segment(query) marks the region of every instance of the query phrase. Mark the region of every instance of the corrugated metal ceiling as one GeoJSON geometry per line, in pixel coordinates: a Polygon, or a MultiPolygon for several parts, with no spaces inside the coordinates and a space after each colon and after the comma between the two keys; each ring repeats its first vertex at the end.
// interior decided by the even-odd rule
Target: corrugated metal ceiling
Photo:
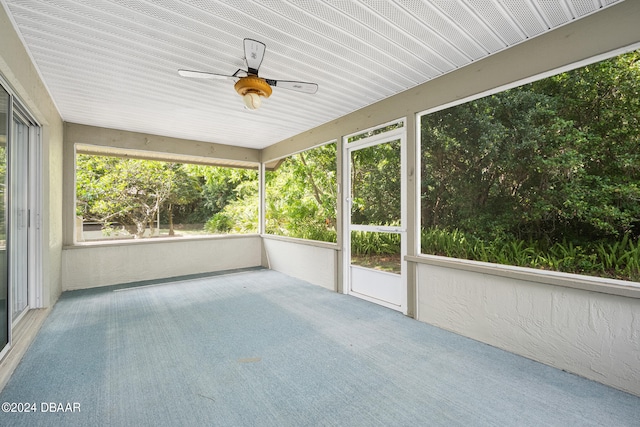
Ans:
{"type": "Polygon", "coordinates": [[[2,0],[27,46],[64,120],[69,122],[255,148],[267,146],[334,119],[606,7],[618,0],[351,0],[260,0],[2,0]],[[233,88],[233,80],[188,80],[177,75],[180,68],[226,74],[245,68],[242,39],[251,38],[264,42],[267,49],[260,71],[262,77],[319,83],[319,91],[312,96],[277,88],[256,112],[247,110],[233,88]]]}

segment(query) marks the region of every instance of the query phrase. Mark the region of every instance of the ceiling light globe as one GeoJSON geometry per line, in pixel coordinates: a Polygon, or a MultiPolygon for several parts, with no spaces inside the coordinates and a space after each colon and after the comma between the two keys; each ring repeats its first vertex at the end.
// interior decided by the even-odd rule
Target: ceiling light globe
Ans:
{"type": "Polygon", "coordinates": [[[251,110],[253,110],[258,109],[261,105],[261,98],[257,93],[253,92],[247,92],[243,97],[244,102],[247,108],[251,110]]]}

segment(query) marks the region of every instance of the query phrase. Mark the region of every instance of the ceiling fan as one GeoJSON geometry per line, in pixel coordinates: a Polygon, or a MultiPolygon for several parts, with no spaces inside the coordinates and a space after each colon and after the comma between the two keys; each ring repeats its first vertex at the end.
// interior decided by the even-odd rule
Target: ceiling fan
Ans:
{"type": "Polygon", "coordinates": [[[245,104],[248,109],[254,110],[260,107],[261,103],[261,98],[268,98],[272,92],[272,87],[277,87],[310,94],[316,93],[318,89],[318,85],[314,83],[296,81],[280,80],[276,80],[259,77],[258,71],[264,57],[266,47],[264,43],[246,37],[244,41],[245,61],[247,66],[247,70],[238,69],[233,75],[226,75],[200,71],[194,71],[182,69],[178,70],[179,75],[188,78],[215,79],[231,79],[236,81],[234,87],[238,94],[242,96],[245,104]]]}

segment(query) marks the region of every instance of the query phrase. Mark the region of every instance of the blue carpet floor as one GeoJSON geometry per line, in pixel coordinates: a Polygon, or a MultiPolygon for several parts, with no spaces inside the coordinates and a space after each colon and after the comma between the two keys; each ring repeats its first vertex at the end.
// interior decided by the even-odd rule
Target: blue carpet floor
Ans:
{"type": "Polygon", "coordinates": [[[141,286],[120,286],[64,293],[1,395],[0,402],[35,404],[36,413],[0,413],[0,426],[616,426],[640,426],[640,398],[424,324],[387,309],[347,296],[337,294],[273,271],[259,270],[141,286]]]}

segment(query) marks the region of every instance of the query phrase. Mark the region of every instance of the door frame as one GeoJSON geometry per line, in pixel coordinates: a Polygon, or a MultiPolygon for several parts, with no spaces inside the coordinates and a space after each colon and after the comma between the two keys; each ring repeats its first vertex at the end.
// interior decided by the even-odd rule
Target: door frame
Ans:
{"type": "MultiPolygon", "coordinates": [[[[5,347],[0,347],[0,361],[4,358],[12,346],[14,328],[24,316],[28,310],[44,307],[43,290],[43,250],[42,217],[43,196],[42,127],[29,111],[8,82],[0,74],[0,85],[9,95],[7,141],[7,188],[11,188],[10,156],[9,152],[13,137],[13,126],[14,116],[28,126],[28,155],[26,160],[28,171],[28,207],[27,260],[27,309],[14,319],[12,315],[12,298],[10,264],[11,253],[8,251],[7,268],[7,296],[8,310],[7,314],[8,342],[5,347]]],[[[8,234],[10,230],[9,222],[13,220],[9,214],[12,201],[8,196],[6,208],[8,222],[6,226],[8,234]]]]}
{"type": "MultiPolygon", "coordinates": [[[[30,309],[43,307],[42,292],[42,234],[41,230],[42,190],[41,131],[40,126],[33,117],[19,102],[16,98],[12,96],[11,121],[18,121],[26,127],[27,137],[27,155],[23,167],[26,167],[27,191],[27,210],[26,255],[27,261],[24,273],[27,277],[27,295],[26,308],[16,317],[11,317],[12,326],[15,326],[30,309]]],[[[9,149],[15,149],[15,140],[12,132],[13,124],[9,133],[9,149]]],[[[11,187],[11,180],[15,178],[15,174],[10,171],[9,182],[11,187]]],[[[9,289],[12,284],[11,269],[9,269],[9,289]]],[[[11,165],[10,160],[12,156],[8,155],[9,170],[17,165],[11,165]]],[[[9,207],[9,222],[13,221],[10,214],[11,210],[9,207]]],[[[10,206],[13,201],[8,201],[10,206]]],[[[12,227],[8,225],[8,231],[12,227]]],[[[8,267],[13,263],[9,262],[8,267]]]]}
{"type": "MultiPolygon", "coordinates": [[[[342,236],[342,259],[343,283],[342,292],[407,314],[408,310],[407,279],[407,263],[405,259],[408,252],[407,225],[407,182],[406,178],[407,162],[407,121],[405,117],[342,137],[342,186],[344,190],[342,196],[342,224],[344,224],[342,236]],[[351,230],[367,228],[369,226],[351,225],[351,156],[351,152],[399,140],[400,140],[400,166],[401,198],[401,227],[370,226],[372,231],[400,233],[401,239],[400,306],[353,291],[351,272],[351,230]],[[365,137],[353,142],[348,142],[351,137],[382,129],[393,124],[402,124],[398,128],[365,137]]],[[[393,274],[385,272],[376,272],[382,275],[393,274]]]]}
{"type": "Polygon", "coordinates": [[[31,188],[30,163],[32,132],[32,123],[27,117],[14,106],[11,116],[11,127],[9,132],[8,157],[8,180],[9,186],[7,236],[8,249],[9,299],[11,303],[10,317],[13,328],[30,308],[29,299],[31,292],[29,284],[31,261],[29,255],[32,245],[30,241],[30,199],[33,192],[31,188]],[[18,288],[25,293],[23,302],[25,306],[17,313],[13,312],[17,297],[14,291],[18,288]],[[17,286],[17,281],[22,282],[17,286]]]}

